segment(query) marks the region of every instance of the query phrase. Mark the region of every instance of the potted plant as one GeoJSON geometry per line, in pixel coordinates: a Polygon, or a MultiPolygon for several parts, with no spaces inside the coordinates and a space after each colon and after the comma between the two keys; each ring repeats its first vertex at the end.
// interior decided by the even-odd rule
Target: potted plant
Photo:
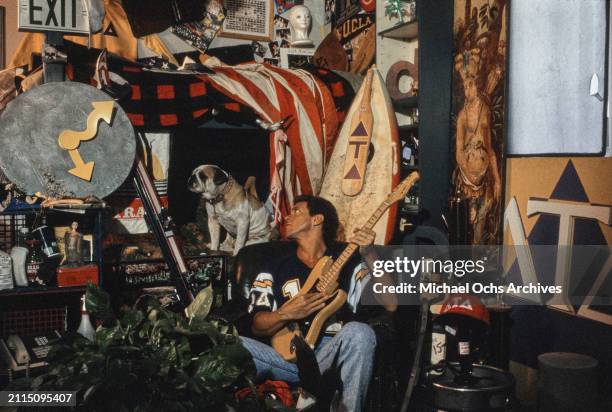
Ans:
{"type": "Polygon", "coordinates": [[[254,365],[250,354],[242,345],[232,326],[224,321],[205,318],[211,306],[208,297],[201,299],[197,310],[189,318],[163,308],[154,296],[142,296],[132,308],[125,310],[117,317],[112,311],[108,294],[96,286],[89,285],[86,294],[86,309],[101,322],[96,330],[95,339],[90,341],[77,334],[67,334],[59,344],[53,346],[48,356],[49,369],[41,376],[17,380],[10,385],[10,390],[43,391],[76,391],[77,406],[72,410],[93,412],[124,411],[227,411],[289,410],[272,399],[261,400],[251,396],[238,402],[234,396],[235,388],[251,386],[254,375],[254,365]]]}

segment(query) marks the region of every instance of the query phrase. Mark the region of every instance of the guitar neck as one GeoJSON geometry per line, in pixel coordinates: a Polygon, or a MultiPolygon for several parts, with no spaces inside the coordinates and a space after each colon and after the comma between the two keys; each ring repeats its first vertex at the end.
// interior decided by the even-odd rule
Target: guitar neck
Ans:
{"type": "MultiPolygon", "coordinates": [[[[371,216],[362,228],[365,230],[371,230],[389,207],[396,202],[404,198],[412,186],[420,177],[418,172],[414,171],[399,184],[392,191],[371,216]]],[[[327,272],[321,275],[315,289],[321,292],[325,290],[327,286],[337,281],[341,270],[359,246],[354,243],[349,243],[344,250],[331,266],[327,272]]]]}
{"type": "MultiPolygon", "coordinates": [[[[356,243],[349,243],[332,265],[326,273],[321,276],[321,281],[317,285],[317,290],[322,291],[326,284],[337,281],[341,271],[344,266],[359,247],[356,243]]],[[[385,212],[392,204],[389,200],[385,200],[370,217],[362,229],[371,230],[385,212]]]]}

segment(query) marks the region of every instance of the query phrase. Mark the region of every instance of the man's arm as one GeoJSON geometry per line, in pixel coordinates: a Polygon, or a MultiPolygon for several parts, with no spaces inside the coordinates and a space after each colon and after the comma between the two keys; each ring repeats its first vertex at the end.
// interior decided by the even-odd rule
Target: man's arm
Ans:
{"type": "Polygon", "coordinates": [[[276,311],[265,311],[257,312],[254,317],[251,328],[254,335],[259,336],[272,336],[282,328],[287,322],[300,320],[321,309],[325,306],[325,302],[329,297],[322,293],[318,292],[316,293],[310,293],[303,295],[299,295],[285,303],[276,311]]]}

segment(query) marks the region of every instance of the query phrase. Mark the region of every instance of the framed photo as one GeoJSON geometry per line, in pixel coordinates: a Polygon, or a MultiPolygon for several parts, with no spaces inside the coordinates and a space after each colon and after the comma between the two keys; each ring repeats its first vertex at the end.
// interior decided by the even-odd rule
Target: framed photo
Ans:
{"type": "Polygon", "coordinates": [[[5,7],[0,5],[0,70],[5,68],[6,49],[5,28],[5,7]]]}
{"type": "Polygon", "coordinates": [[[292,69],[296,69],[303,68],[308,65],[312,64],[315,49],[289,48],[280,48],[280,66],[283,68],[292,69]]]}
{"type": "Polygon", "coordinates": [[[225,0],[224,5],[226,9],[226,15],[222,29],[218,36],[244,39],[270,41],[273,39],[274,21],[274,0],[225,0]]]}

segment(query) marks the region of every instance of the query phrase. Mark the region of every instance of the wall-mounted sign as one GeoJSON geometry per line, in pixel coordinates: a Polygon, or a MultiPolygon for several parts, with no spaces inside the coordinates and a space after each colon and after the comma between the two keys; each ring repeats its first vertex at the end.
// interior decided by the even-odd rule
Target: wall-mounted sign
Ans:
{"type": "Polygon", "coordinates": [[[346,20],[335,29],[338,31],[339,37],[341,42],[345,42],[351,39],[363,31],[363,30],[372,26],[375,18],[374,14],[360,14],[346,20]]]}
{"type": "Polygon", "coordinates": [[[83,0],[19,0],[18,15],[18,29],[22,31],[57,31],[75,33],[89,33],[89,26],[88,15],[83,0]]]}

